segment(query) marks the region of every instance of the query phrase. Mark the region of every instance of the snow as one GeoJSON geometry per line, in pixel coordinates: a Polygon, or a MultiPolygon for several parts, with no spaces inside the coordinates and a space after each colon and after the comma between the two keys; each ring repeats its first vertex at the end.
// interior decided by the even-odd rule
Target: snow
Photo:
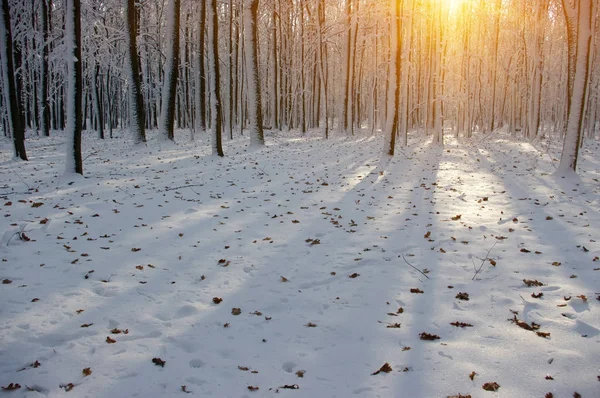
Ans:
{"type": "Polygon", "coordinates": [[[355,137],[336,135],[325,141],[320,131],[267,134],[267,147],[247,152],[249,138],[227,142],[226,158],[212,157],[209,145],[185,137],[189,132],[179,131],[176,145],[166,144],[151,130],[147,147],[136,146],[128,132],[117,132],[114,140],[97,140],[92,132],[84,136],[86,178],[71,185],[63,177],[65,136],[28,137],[29,163],[11,161],[11,141],[0,137],[0,282],[0,386],[21,385],[10,396],[166,397],[183,395],[182,385],[191,396],[240,397],[286,396],[303,397],[444,397],[461,393],[479,397],[573,396],[598,397],[600,344],[600,260],[599,200],[600,144],[591,142],[582,150],[578,182],[552,176],[558,147],[552,145],[550,155],[501,133],[459,142],[447,136],[443,149],[420,135],[410,135],[408,148],[398,148],[395,158],[382,157],[383,139],[358,130],[355,137]],[[513,310],[520,322],[539,324],[547,339],[516,325],[513,310]],[[482,390],[487,381],[501,385],[497,393],[482,390]],[[423,331],[442,339],[427,342],[418,338],[423,331]],[[542,281],[543,287],[526,287],[523,279],[542,281]],[[393,371],[371,375],[387,362],[393,371]],[[449,324],[458,321],[474,325],[463,329],[449,324]],[[151,362],[154,357],[166,361],[164,368],[151,362]],[[455,298],[460,293],[468,293],[469,301],[455,298]]]}

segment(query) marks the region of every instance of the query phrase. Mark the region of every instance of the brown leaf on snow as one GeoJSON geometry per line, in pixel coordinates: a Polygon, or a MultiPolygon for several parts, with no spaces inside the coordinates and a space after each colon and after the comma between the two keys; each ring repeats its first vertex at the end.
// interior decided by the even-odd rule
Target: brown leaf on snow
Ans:
{"type": "Polygon", "coordinates": [[[218,304],[222,302],[223,300],[222,298],[218,297],[214,297],[212,300],[214,304],[218,304]]]}
{"type": "Polygon", "coordinates": [[[387,362],[383,365],[382,365],[380,369],[370,375],[376,375],[382,372],[387,373],[388,373],[392,372],[392,368],[387,362]]]}
{"type": "Polygon", "coordinates": [[[289,281],[288,278],[284,277],[285,276],[280,276],[281,280],[281,282],[287,282],[289,281]]]}
{"type": "Polygon", "coordinates": [[[545,398],[554,398],[554,395],[550,392],[549,392],[545,394],[545,398]]]}
{"type": "Polygon", "coordinates": [[[137,265],[135,268],[139,270],[143,270],[144,268],[145,267],[141,265],[137,265]]]}
{"type": "Polygon", "coordinates": [[[459,214],[451,218],[453,221],[456,221],[461,219],[461,215],[459,214]]]}
{"type": "Polygon", "coordinates": [[[8,279],[3,279],[2,282],[2,284],[11,284],[12,282],[12,280],[8,279]]]}
{"type": "Polygon", "coordinates": [[[474,371],[473,371],[469,374],[469,378],[473,381],[475,377],[478,374],[474,371]]]}
{"type": "Polygon", "coordinates": [[[257,386],[253,386],[249,385],[247,388],[248,390],[253,391],[258,391],[259,389],[259,387],[257,386]]]}
{"type": "Polygon", "coordinates": [[[573,394],[573,398],[582,398],[582,397],[578,392],[574,392],[573,394]]]}
{"type": "Polygon", "coordinates": [[[308,323],[304,326],[309,327],[313,328],[318,326],[317,325],[311,322],[308,323]]]}
{"type": "Polygon", "coordinates": [[[108,344],[112,344],[116,343],[116,340],[115,340],[111,338],[109,337],[111,336],[107,336],[106,341],[108,344]]]}
{"type": "Polygon", "coordinates": [[[238,366],[238,369],[242,371],[249,371],[249,368],[244,366],[238,366]]]}
{"type": "Polygon", "coordinates": [[[539,292],[541,293],[532,293],[531,296],[532,298],[536,298],[537,299],[543,297],[543,292],[539,292]]]}
{"type": "Polygon", "coordinates": [[[473,325],[472,324],[463,322],[456,321],[451,323],[449,323],[453,326],[464,328],[467,327],[473,327],[473,325]]]}
{"type": "Polygon", "coordinates": [[[115,328],[111,330],[112,335],[113,334],[128,334],[129,332],[129,330],[127,329],[123,330],[121,329],[115,328]]]}
{"type": "Polygon", "coordinates": [[[471,398],[473,397],[469,394],[465,395],[463,395],[459,393],[460,394],[456,395],[447,396],[447,398],[471,398]]]}
{"type": "Polygon", "coordinates": [[[134,252],[138,252],[142,249],[140,248],[132,248],[131,251],[134,252]]]}
{"type": "Polygon", "coordinates": [[[521,248],[520,251],[520,252],[525,253],[530,253],[530,250],[529,250],[525,248],[521,248]]]}
{"type": "Polygon", "coordinates": [[[426,333],[427,332],[423,332],[419,335],[421,340],[430,341],[432,341],[440,339],[440,338],[438,335],[426,333]]]}
{"type": "Polygon", "coordinates": [[[85,323],[87,324],[83,324],[79,327],[83,328],[87,328],[93,325],[93,323],[85,323]]]}
{"type": "Polygon", "coordinates": [[[554,378],[550,375],[546,375],[545,378],[547,380],[554,380],[554,378]]]}
{"type": "Polygon", "coordinates": [[[304,377],[305,371],[303,370],[299,370],[295,373],[297,377],[302,378],[304,377]]]}
{"type": "Polygon", "coordinates": [[[60,385],[59,387],[64,389],[67,392],[71,391],[75,386],[73,383],[69,383],[65,385],[60,385]]]}
{"type": "Polygon", "coordinates": [[[537,331],[536,333],[539,337],[546,338],[550,337],[551,333],[547,332],[543,332],[537,331]]]}
{"type": "Polygon", "coordinates": [[[411,293],[420,294],[424,293],[424,291],[418,288],[411,288],[410,291],[411,293]]]}
{"type": "Polygon", "coordinates": [[[402,351],[407,351],[411,350],[411,347],[409,346],[404,346],[402,349],[402,351]]]}
{"type": "Polygon", "coordinates": [[[85,376],[90,376],[92,373],[92,371],[90,367],[89,367],[82,369],[82,374],[85,376]]]}
{"type": "Polygon", "coordinates": [[[493,392],[497,391],[500,387],[500,386],[498,383],[494,382],[486,382],[488,383],[483,384],[482,388],[487,391],[493,391],[493,392]]]}
{"type": "Polygon", "coordinates": [[[523,279],[523,281],[528,287],[539,286],[543,286],[545,285],[541,282],[537,280],[535,280],[523,279]]]}
{"type": "Polygon", "coordinates": [[[431,236],[431,232],[429,230],[424,236],[425,239],[427,239],[431,236]]]}
{"type": "Polygon", "coordinates": [[[157,366],[159,366],[164,367],[166,363],[167,362],[163,360],[160,358],[156,357],[152,359],[152,363],[153,363],[157,366]]]}
{"type": "Polygon", "coordinates": [[[488,260],[492,266],[496,266],[497,264],[497,262],[496,261],[492,259],[488,259],[488,260]]]}
{"type": "Polygon", "coordinates": [[[465,292],[459,292],[456,296],[455,298],[460,300],[469,301],[469,294],[465,292]]]}
{"type": "Polygon", "coordinates": [[[389,328],[400,328],[401,326],[401,324],[399,323],[392,323],[394,324],[390,324],[386,327],[389,328]]]}
{"type": "Polygon", "coordinates": [[[31,207],[33,208],[37,208],[42,206],[45,203],[39,202],[34,202],[31,207]]]}
{"type": "Polygon", "coordinates": [[[239,308],[232,308],[231,313],[236,316],[241,314],[241,309],[239,308]]]}
{"type": "Polygon", "coordinates": [[[580,298],[583,302],[587,302],[587,296],[583,295],[580,295],[576,297],[580,298]]]}
{"type": "Polygon", "coordinates": [[[226,266],[230,265],[230,261],[225,259],[220,259],[219,261],[218,259],[218,264],[224,267],[228,267],[226,266]]]}
{"type": "Polygon", "coordinates": [[[16,390],[21,388],[20,384],[16,383],[11,383],[7,386],[1,386],[2,390],[9,391],[11,391],[16,390]]]}
{"type": "Polygon", "coordinates": [[[357,273],[352,273],[354,274],[349,275],[349,278],[356,278],[361,275],[357,273]]]}

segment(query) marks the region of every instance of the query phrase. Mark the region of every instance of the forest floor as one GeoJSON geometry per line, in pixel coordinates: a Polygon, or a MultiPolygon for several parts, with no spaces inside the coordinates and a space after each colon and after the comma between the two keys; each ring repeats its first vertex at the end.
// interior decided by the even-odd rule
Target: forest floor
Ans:
{"type": "Polygon", "coordinates": [[[560,145],[536,147],[500,133],[461,141],[448,137],[443,149],[417,134],[391,159],[382,155],[383,140],[366,133],[323,140],[316,132],[304,136],[294,133],[268,134],[266,148],[248,149],[246,140],[227,141],[225,159],[211,156],[207,143],[183,137],[176,145],[152,138],[147,146],[135,146],[123,136],[110,140],[84,139],[85,179],[64,174],[64,137],[32,137],[27,143],[30,162],[14,161],[9,139],[0,140],[0,374],[1,396],[154,397],[200,396],[229,397],[445,397],[449,396],[496,397],[600,397],[600,143],[587,142],[580,161],[580,179],[554,177],[560,145]]]}

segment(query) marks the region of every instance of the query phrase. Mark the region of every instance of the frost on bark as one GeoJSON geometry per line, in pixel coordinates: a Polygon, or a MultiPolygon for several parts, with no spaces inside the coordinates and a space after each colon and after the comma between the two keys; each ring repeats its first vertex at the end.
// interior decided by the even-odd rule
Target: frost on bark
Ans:
{"type": "Polygon", "coordinates": [[[196,61],[197,65],[196,76],[196,90],[195,94],[196,106],[196,120],[195,127],[197,133],[206,129],[206,105],[205,101],[206,83],[206,76],[204,64],[205,28],[206,2],[203,0],[198,3],[198,51],[196,61]]]}
{"type": "Polygon", "coordinates": [[[251,145],[265,145],[262,121],[262,105],[258,66],[258,34],[257,19],[259,0],[250,0],[245,4],[244,11],[244,27],[245,33],[244,38],[245,42],[248,91],[248,113],[250,125],[249,126],[251,145]]]}
{"type": "Polygon", "coordinates": [[[569,49],[569,54],[575,54],[574,59],[569,58],[569,72],[573,71],[572,86],[569,90],[568,112],[566,133],[564,139],[561,159],[557,173],[561,175],[576,171],[583,130],[584,114],[583,110],[585,104],[591,47],[592,7],[592,0],[576,0],[574,6],[570,5],[567,0],[563,0],[563,9],[568,23],[576,23],[576,30],[567,29],[569,46],[577,46],[569,49]],[[572,34],[577,34],[576,38],[572,38],[572,34]]]}
{"type": "Polygon", "coordinates": [[[66,2],[65,29],[65,39],[67,50],[66,54],[68,69],[67,122],[66,132],[68,139],[66,173],[74,172],[83,175],[83,168],[81,148],[82,114],[83,116],[82,101],[82,78],[81,45],[81,13],[80,0],[69,0],[66,2]]]}
{"type": "Polygon", "coordinates": [[[209,0],[208,15],[208,63],[210,78],[210,95],[211,117],[211,124],[213,132],[213,141],[212,145],[213,153],[223,158],[224,154],[222,144],[222,107],[219,87],[220,77],[220,72],[218,56],[218,20],[216,0],[209,0]]]}
{"type": "Polygon", "coordinates": [[[165,71],[165,79],[163,89],[163,97],[161,113],[161,132],[166,135],[169,140],[174,141],[175,103],[179,64],[179,40],[180,0],[172,0],[171,8],[168,19],[168,33],[169,53],[167,56],[167,65],[165,71]]]}
{"type": "Polygon", "coordinates": [[[127,50],[129,86],[130,104],[129,110],[130,114],[130,129],[136,143],[146,142],[145,125],[145,113],[143,95],[141,88],[141,82],[137,44],[137,24],[136,17],[135,0],[127,0],[126,7],[127,31],[126,39],[127,41],[127,50]]]}
{"type": "Polygon", "coordinates": [[[10,20],[10,12],[8,0],[2,0],[2,6],[0,10],[0,57],[2,64],[3,83],[5,99],[5,104],[8,114],[8,120],[12,133],[15,155],[23,160],[27,160],[24,138],[24,126],[22,121],[18,96],[16,92],[14,68],[13,55],[12,36],[10,20]]]}

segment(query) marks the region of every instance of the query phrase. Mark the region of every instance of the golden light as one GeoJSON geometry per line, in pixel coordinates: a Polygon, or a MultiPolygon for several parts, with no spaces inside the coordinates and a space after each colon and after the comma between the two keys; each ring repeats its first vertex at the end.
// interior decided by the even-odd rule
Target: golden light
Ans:
{"type": "Polygon", "coordinates": [[[458,11],[463,4],[465,4],[471,0],[440,0],[442,4],[445,4],[450,10],[450,11],[454,12],[458,11]]]}

